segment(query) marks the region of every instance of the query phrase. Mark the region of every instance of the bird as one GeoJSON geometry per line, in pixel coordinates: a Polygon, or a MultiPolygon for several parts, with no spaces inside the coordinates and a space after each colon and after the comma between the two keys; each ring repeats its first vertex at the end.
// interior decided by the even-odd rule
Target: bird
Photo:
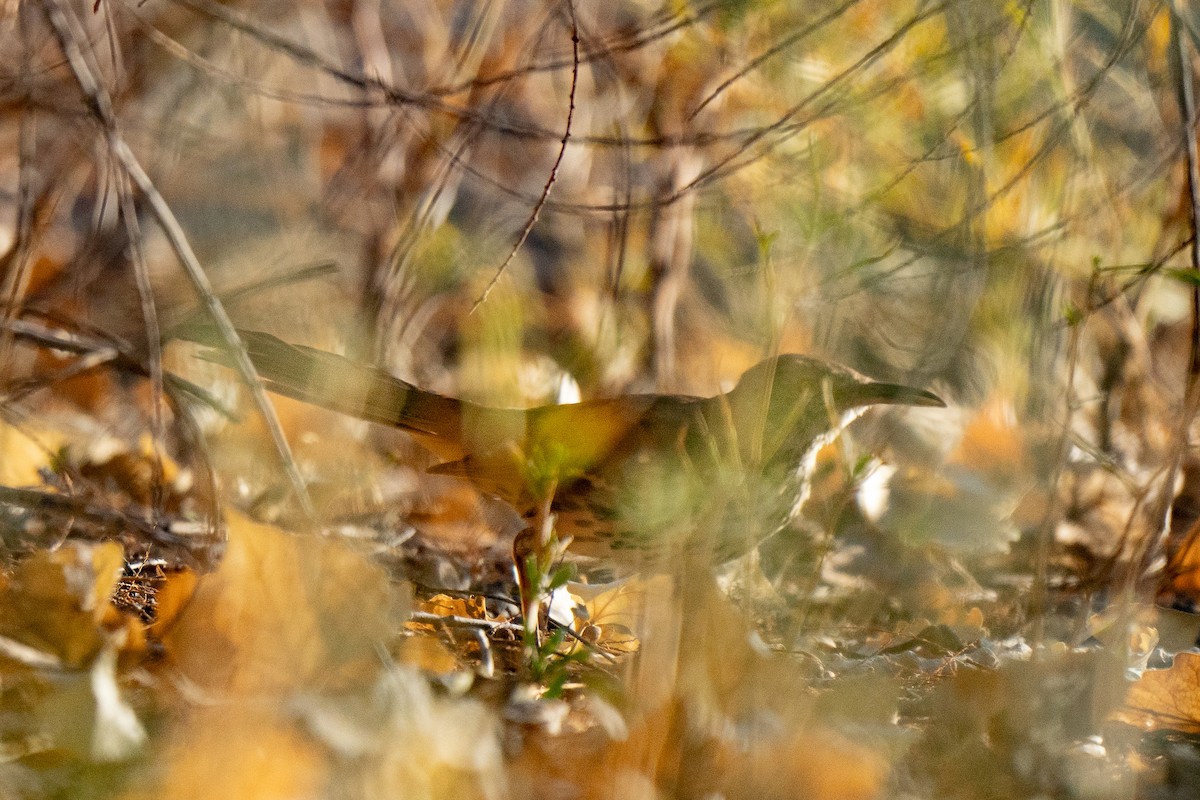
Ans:
{"type": "Polygon", "coordinates": [[[525,537],[518,536],[518,563],[531,552],[544,563],[550,534],[571,553],[635,567],[669,562],[684,552],[704,554],[712,563],[724,562],[745,553],[792,521],[806,500],[818,451],[873,405],[946,406],[933,392],[900,384],[874,381],[844,366],[803,355],[785,354],[767,358],[744,373],[730,391],[710,397],[646,393],[523,409],[491,407],[424,390],[377,367],[329,352],[287,342],[265,332],[238,331],[257,373],[268,390],[361,419],[405,430],[440,461],[427,472],[461,478],[511,506],[526,523],[525,537]]]}

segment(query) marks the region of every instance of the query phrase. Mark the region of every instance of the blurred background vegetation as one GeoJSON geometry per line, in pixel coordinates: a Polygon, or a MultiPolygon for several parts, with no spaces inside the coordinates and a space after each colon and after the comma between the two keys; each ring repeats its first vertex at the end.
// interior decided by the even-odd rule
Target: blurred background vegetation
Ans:
{"type": "MultiPolygon", "coordinates": [[[[455,705],[420,682],[375,684],[388,724],[470,730],[455,747],[420,740],[449,772],[433,778],[358,739],[395,742],[375,728],[329,734],[333,712],[305,677],[301,720],[270,720],[271,746],[312,768],[210,796],[297,796],[345,779],[349,796],[380,796],[415,780],[422,796],[549,795],[570,780],[587,796],[787,796],[798,785],[815,797],[1132,795],[1143,772],[1078,748],[1092,730],[1063,699],[1062,686],[1097,686],[1087,705],[1097,724],[1120,698],[1129,645],[1111,662],[1037,664],[912,704],[914,687],[978,643],[971,670],[1048,642],[1074,648],[1094,633],[1088,615],[1120,597],[1124,625],[1155,598],[1189,608],[1196,585],[1190,537],[1200,465],[1187,448],[1195,367],[1187,101],[1200,47],[1200,13],[1155,0],[704,1],[473,0],[280,2],[11,0],[0,5],[0,377],[4,381],[0,484],[90,499],[43,521],[24,494],[4,523],[7,565],[82,532],[94,540],[114,524],[97,506],[123,513],[127,563],[136,549],[192,550],[127,520],[215,526],[224,501],[276,522],[294,511],[274,444],[244,405],[246,425],[230,428],[221,409],[237,408],[233,383],[172,339],[177,328],[222,307],[234,324],[374,362],[427,388],[496,405],[528,405],[650,391],[714,394],[770,353],[811,352],[881,379],[936,389],[952,409],[869,417],[821,475],[806,522],[764,546],[758,568],[773,599],[750,578],[724,576],[770,647],[801,657],[803,683],[829,681],[887,648],[871,637],[883,630],[902,644],[933,623],[955,637],[925,662],[870,666],[904,678],[837,689],[771,718],[786,734],[710,744],[720,713],[740,724],[762,710],[708,662],[720,652],[771,694],[788,681],[760,663],[718,601],[677,587],[666,594],[700,606],[642,630],[644,665],[620,745],[514,745],[546,721],[497,722],[480,706],[455,705]],[[883,708],[941,721],[935,733],[891,734],[883,708]],[[652,721],[668,690],[646,687],[654,668],[679,675],[671,722],[652,721]],[[333,767],[313,756],[297,725],[344,759],[333,767]],[[555,772],[580,763],[617,769],[612,780],[555,772]],[[667,630],[687,643],[669,658],[648,644],[667,630]],[[1004,709],[1005,692],[1059,702],[1004,709]],[[785,760],[797,774],[764,776],[785,760]],[[833,629],[841,646],[813,643],[833,629]]],[[[460,517],[440,542],[464,559],[453,568],[408,551],[399,576],[477,588],[487,577],[470,559],[506,546],[488,511],[420,478],[419,457],[389,434],[278,403],[299,476],[310,483],[321,517],[349,524],[363,485],[432,529],[428,492],[460,517]]],[[[31,778],[29,708],[8,704],[15,780],[48,795],[83,781],[100,797],[132,790],[100,780],[87,759],[56,761],[52,779],[31,778]]],[[[206,772],[179,750],[190,730],[220,753],[219,721],[195,712],[179,733],[155,698],[136,710],[159,726],[162,794],[206,772]]],[[[237,728],[261,738],[263,721],[246,711],[237,728]]],[[[126,724],[121,759],[138,749],[126,724]]]]}

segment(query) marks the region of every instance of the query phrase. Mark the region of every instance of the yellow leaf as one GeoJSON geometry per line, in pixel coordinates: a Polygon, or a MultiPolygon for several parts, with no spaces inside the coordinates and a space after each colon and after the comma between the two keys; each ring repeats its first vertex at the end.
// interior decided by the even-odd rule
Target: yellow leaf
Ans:
{"type": "Polygon", "coordinates": [[[155,596],[155,615],[151,631],[161,631],[169,629],[194,595],[199,578],[191,569],[184,569],[167,575],[155,596]]]}
{"type": "Polygon", "coordinates": [[[1179,653],[1170,668],[1161,670],[1148,670],[1128,689],[1124,706],[1111,715],[1111,719],[1136,727],[1144,731],[1173,730],[1189,734],[1200,734],[1200,653],[1179,653]]]}
{"type": "Polygon", "coordinates": [[[88,544],[69,541],[56,551],[38,551],[21,563],[6,580],[0,581],[0,670],[8,699],[20,697],[30,713],[21,720],[8,708],[12,724],[26,736],[42,737],[47,748],[100,760],[122,760],[142,746],[146,733],[123,696],[118,677],[118,659],[127,655],[136,658],[145,647],[144,629],[139,621],[118,611],[111,601],[123,568],[123,550],[116,543],[88,544]]]}
{"type": "Polygon", "coordinates": [[[383,571],[345,543],[332,539],[290,533],[230,511],[226,552],[217,572],[200,578],[193,596],[162,639],[172,663],[190,680],[205,688],[244,693],[276,692],[316,685],[334,685],[361,669],[374,669],[377,664],[376,646],[393,631],[404,604],[383,571]]]}
{"type": "Polygon", "coordinates": [[[418,603],[418,610],[424,612],[441,616],[456,616],[475,619],[486,619],[486,611],[484,598],[478,596],[464,597],[453,597],[443,594],[439,594],[418,603]]]}
{"type": "Polygon", "coordinates": [[[159,764],[157,785],[142,787],[126,795],[126,800],[146,800],[171,797],[222,800],[282,800],[286,798],[313,798],[322,796],[327,778],[328,764],[321,748],[277,712],[255,704],[236,702],[218,707],[194,709],[177,729],[159,764]]]}
{"type": "Polygon", "coordinates": [[[416,667],[426,673],[438,676],[443,676],[459,671],[459,666],[457,660],[452,652],[439,640],[430,636],[420,635],[402,640],[395,655],[398,662],[416,667]]]}
{"type": "Polygon", "coordinates": [[[20,564],[13,574],[0,588],[0,635],[34,650],[57,658],[66,666],[81,667],[90,663],[109,634],[101,624],[110,608],[109,603],[123,567],[123,550],[113,542],[91,545],[75,542],[68,542],[56,551],[39,551],[20,564]]]}
{"type": "Polygon", "coordinates": [[[38,470],[48,466],[50,452],[61,444],[62,439],[61,435],[48,431],[32,431],[28,429],[19,429],[0,420],[0,485],[21,487],[36,486],[43,483],[38,470]]]}

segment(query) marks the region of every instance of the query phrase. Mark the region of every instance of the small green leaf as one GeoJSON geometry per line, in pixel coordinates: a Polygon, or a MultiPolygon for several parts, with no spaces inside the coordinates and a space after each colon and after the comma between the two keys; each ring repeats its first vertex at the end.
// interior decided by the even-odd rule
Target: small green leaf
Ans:
{"type": "Polygon", "coordinates": [[[1164,268],[1161,273],[1168,277],[1191,286],[1200,286],[1200,270],[1189,268],[1164,268]]]}
{"type": "Polygon", "coordinates": [[[548,584],[549,590],[551,591],[564,586],[574,577],[575,571],[574,565],[567,564],[563,564],[556,569],[551,575],[548,584]]]}

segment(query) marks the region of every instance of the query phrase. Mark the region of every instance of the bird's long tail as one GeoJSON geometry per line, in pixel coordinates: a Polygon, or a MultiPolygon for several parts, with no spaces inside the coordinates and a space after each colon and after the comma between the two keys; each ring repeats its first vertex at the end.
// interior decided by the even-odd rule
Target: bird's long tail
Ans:
{"type": "MultiPolygon", "coordinates": [[[[238,333],[259,376],[268,390],[362,419],[436,437],[455,437],[460,434],[462,414],[460,401],[421,389],[378,368],[329,352],[290,343],[264,332],[239,330],[238,333]]],[[[226,365],[231,359],[221,351],[213,331],[188,330],[183,337],[214,347],[205,356],[226,365]]]]}

